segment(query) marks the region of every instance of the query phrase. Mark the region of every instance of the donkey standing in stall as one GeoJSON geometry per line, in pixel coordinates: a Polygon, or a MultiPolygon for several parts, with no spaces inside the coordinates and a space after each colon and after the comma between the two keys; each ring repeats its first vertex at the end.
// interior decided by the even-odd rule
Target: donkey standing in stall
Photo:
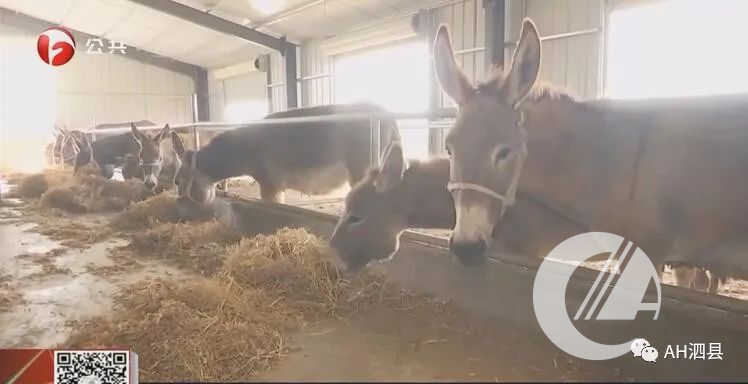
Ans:
{"type": "MultiPolygon", "coordinates": [[[[744,96],[700,97],[636,101],[595,100],[581,102],[543,87],[534,88],[540,68],[541,44],[535,25],[526,18],[508,73],[495,73],[491,79],[474,88],[456,65],[447,27],[441,26],[436,36],[434,60],[437,76],[444,90],[459,106],[458,117],[446,140],[451,165],[449,189],[453,194],[456,213],[456,223],[451,240],[451,249],[464,264],[476,265],[484,261],[496,220],[512,204],[516,190],[570,216],[594,230],[615,233],[631,241],[648,255],[660,275],[666,256],[676,240],[680,240],[679,251],[688,260],[728,239],[740,239],[748,235],[748,150],[748,99],[744,96]]],[[[622,257],[621,268],[632,258],[622,257]]]]}
{"type": "Polygon", "coordinates": [[[135,125],[131,123],[131,132],[105,137],[92,142],[85,136],[78,138],[78,145],[81,149],[76,157],[74,172],[93,160],[100,166],[103,177],[110,178],[114,175],[114,168],[118,166],[123,167],[123,175],[125,179],[134,178],[141,179],[148,188],[154,189],[157,184],[163,161],[161,143],[169,134],[170,130],[168,123],[156,135],[152,137],[139,131],[135,125]]]}
{"type": "MultiPolygon", "coordinates": [[[[215,183],[231,177],[252,176],[259,185],[262,199],[277,202],[281,193],[288,188],[315,195],[328,193],[348,181],[351,186],[363,178],[370,163],[370,119],[331,122],[295,122],[280,124],[262,124],[239,128],[221,133],[198,151],[186,150],[178,135],[172,133],[172,143],[182,162],[175,180],[179,194],[199,204],[209,203],[215,196],[215,183]]],[[[372,104],[361,103],[349,105],[331,105],[296,109],[270,115],[269,118],[332,115],[343,113],[362,113],[371,114],[384,113],[383,109],[372,104]]],[[[382,119],[380,127],[380,144],[401,140],[394,119],[382,119]]]]}
{"type": "MultiPolygon", "coordinates": [[[[400,143],[392,143],[384,153],[381,168],[372,168],[364,179],[354,186],[346,198],[345,207],[329,242],[347,271],[355,272],[371,262],[389,260],[398,251],[400,234],[408,228],[451,229],[455,223],[455,213],[453,199],[447,188],[449,180],[449,158],[435,158],[424,161],[405,161],[400,143]]],[[[571,237],[589,231],[583,225],[520,194],[515,204],[509,208],[494,230],[493,239],[511,251],[525,256],[541,259],[560,243],[571,237]]],[[[678,286],[715,293],[719,280],[712,271],[712,282],[702,268],[683,264],[674,259],[675,278],[678,286]]],[[[734,263],[720,263],[733,269],[734,263]]]]}

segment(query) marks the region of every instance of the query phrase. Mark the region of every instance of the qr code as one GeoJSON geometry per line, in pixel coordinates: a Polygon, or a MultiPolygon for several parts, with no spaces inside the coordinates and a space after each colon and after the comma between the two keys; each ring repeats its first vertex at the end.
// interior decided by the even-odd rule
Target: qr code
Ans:
{"type": "Polygon", "coordinates": [[[129,351],[54,351],[54,384],[130,384],[129,359],[129,351]]]}

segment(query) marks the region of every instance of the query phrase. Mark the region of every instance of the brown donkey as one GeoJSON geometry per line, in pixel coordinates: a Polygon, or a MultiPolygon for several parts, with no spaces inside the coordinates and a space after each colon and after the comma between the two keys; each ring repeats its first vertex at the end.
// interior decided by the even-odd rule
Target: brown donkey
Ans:
{"type": "MultiPolygon", "coordinates": [[[[380,168],[372,168],[364,179],[354,186],[346,198],[345,207],[329,242],[347,271],[355,272],[371,262],[389,260],[398,251],[400,234],[408,228],[449,229],[454,227],[455,217],[453,198],[447,189],[449,178],[449,158],[434,158],[427,161],[405,161],[400,143],[393,143],[386,149],[380,168]]],[[[509,208],[495,229],[493,238],[511,252],[539,259],[544,258],[555,247],[568,238],[589,231],[580,224],[534,201],[524,198],[520,193],[515,204],[509,208]]],[[[730,256],[740,252],[727,253],[710,248],[711,257],[706,265],[698,260],[692,260],[696,266],[684,263],[677,257],[669,258],[668,263],[674,270],[676,285],[716,294],[720,282],[726,281],[717,273],[728,274],[741,278],[741,273],[729,273],[742,270],[738,260],[731,260],[730,256]],[[714,268],[707,276],[706,268],[714,268]]],[[[742,275],[748,276],[748,271],[743,271],[742,275]]]]}
{"type": "Polygon", "coordinates": [[[115,167],[122,167],[123,176],[125,179],[134,178],[141,179],[148,188],[154,189],[158,183],[163,164],[168,164],[172,169],[172,176],[176,171],[177,165],[172,163],[178,162],[178,158],[161,143],[169,136],[170,129],[168,123],[153,137],[140,131],[135,125],[131,123],[131,132],[108,136],[92,142],[84,135],[75,138],[80,150],[76,156],[74,171],[94,160],[100,167],[104,177],[109,178],[113,176],[115,167]],[[165,157],[168,161],[164,161],[165,157]]]}
{"type": "MultiPolygon", "coordinates": [[[[329,122],[296,122],[277,124],[259,124],[223,132],[197,151],[186,150],[179,136],[172,133],[172,143],[182,162],[176,176],[178,194],[200,204],[208,203],[215,197],[215,183],[228,178],[249,175],[259,183],[262,200],[278,201],[281,193],[288,188],[315,195],[327,193],[341,186],[347,181],[351,186],[363,178],[370,163],[370,123],[368,118],[349,121],[329,122]]],[[[348,105],[331,105],[295,109],[270,115],[267,119],[273,118],[330,115],[345,113],[383,113],[383,109],[372,104],[361,103],[348,105]]],[[[394,140],[400,141],[397,126],[393,119],[384,119],[380,126],[380,142],[383,146],[394,140]]]]}
{"type": "Polygon", "coordinates": [[[134,156],[128,155],[123,166],[123,178],[133,177],[141,179],[148,188],[153,189],[158,185],[168,185],[172,184],[179,164],[179,159],[174,150],[172,145],[168,144],[171,140],[171,131],[168,123],[157,134],[152,137],[140,131],[135,124],[131,124],[131,132],[133,137],[139,145],[139,149],[134,156]],[[136,165],[133,161],[137,161],[136,165]]]}
{"type": "MultiPolygon", "coordinates": [[[[748,233],[748,150],[748,96],[729,96],[629,101],[600,100],[580,101],[535,84],[540,69],[541,47],[538,33],[533,23],[526,18],[508,73],[498,73],[477,87],[470,84],[457,66],[446,26],[441,26],[436,36],[434,60],[437,76],[444,90],[459,106],[458,117],[445,142],[451,155],[450,188],[457,215],[450,248],[464,262],[479,265],[490,242],[494,225],[514,199],[514,193],[518,191],[574,218],[593,230],[614,233],[630,240],[648,255],[659,272],[676,239],[685,239],[680,250],[688,257],[725,239],[745,237],[748,233]]],[[[621,268],[631,259],[623,257],[621,268]]]]}
{"type": "MultiPolygon", "coordinates": [[[[344,210],[329,242],[348,271],[356,271],[373,261],[388,260],[398,251],[400,234],[408,228],[449,229],[454,227],[455,213],[452,196],[447,189],[449,178],[449,158],[436,158],[425,161],[405,161],[400,143],[392,143],[383,156],[381,168],[371,168],[366,178],[354,186],[346,198],[344,210]]],[[[497,230],[496,239],[511,251],[532,257],[543,258],[557,245],[568,238],[587,231],[577,223],[530,200],[519,199],[516,205],[508,210],[501,225],[497,230]]]]}

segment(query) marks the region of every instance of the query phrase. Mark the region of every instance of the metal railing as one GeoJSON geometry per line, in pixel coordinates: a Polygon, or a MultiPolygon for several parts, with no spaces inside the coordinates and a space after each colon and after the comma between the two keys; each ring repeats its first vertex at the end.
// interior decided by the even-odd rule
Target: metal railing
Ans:
{"type": "MultiPolygon", "coordinates": [[[[381,142],[381,121],[387,119],[393,119],[398,122],[398,130],[429,130],[437,129],[442,130],[450,128],[456,115],[456,108],[446,108],[428,112],[412,113],[361,113],[337,114],[300,117],[265,119],[237,122],[198,122],[179,124],[170,124],[170,128],[181,133],[192,134],[193,138],[192,149],[197,151],[200,147],[200,133],[225,131],[244,127],[304,123],[329,122],[341,122],[369,120],[370,146],[370,166],[379,166],[384,143],[381,142]]],[[[83,130],[83,133],[91,137],[92,141],[96,141],[96,136],[102,134],[113,134],[130,132],[130,127],[83,130]]],[[[153,125],[151,126],[139,126],[138,129],[142,131],[153,131],[162,129],[164,125],[153,125]]],[[[311,200],[302,204],[305,205],[313,203],[322,203],[322,201],[311,200]]],[[[331,199],[322,199],[326,202],[331,199]]]]}
{"type": "MultiPolygon", "coordinates": [[[[397,121],[410,120],[426,120],[426,126],[412,124],[398,125],[399,129],[409,130],[414,129],[420,130],[425,129],[443,129],[451,126],[451,120],[456,116],[456,110],[452,108],[447,108],[429,112],[407,113],[360,113],[324,115],[301,117],[280,118],[253,120],[241,122],[198,122],[169,125],[174,130],[192,129],[194,135],[198,139],[200,132],[214,132],[252,126],[259,126],[301,123],[326,122],[338,122],[370,120],[370,133],[373,139],[376,132],[378,138],[372,142],[372,148],[379,148],[378,137],[380,122],[385,119],[393,119],[397,121]]],[[[130,127],[95,129],[83,131],[86,135],[96,135],[110,133],[124,133],[130,131],[130,127]]],[[[145,131],[159,130],[164,127],[160,125],[138,126],[138,130],[145,131]]]]}

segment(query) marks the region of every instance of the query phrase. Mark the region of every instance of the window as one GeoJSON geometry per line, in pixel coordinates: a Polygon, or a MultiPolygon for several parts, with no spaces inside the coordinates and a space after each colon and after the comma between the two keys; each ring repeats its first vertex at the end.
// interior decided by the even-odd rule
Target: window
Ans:
{"type": "Polygon", "coordinates": [[[748,12],[748,1],[738,0],[681,0],[660,2],[642,6],[614,11],[610,16],[606,79],[606,98],[638,98],[691,96],[748,92],[748,51],[744,50],[745,38],[748,34],[748,25],[745,21],[745,16],[748,12]]]}
{"type": "MultiPolygon", "coordinates": [[[[424,112],[428,110],[429,96],[429,86],[428,69],[430,61],[427,43],[421,40],[405,42],[395,45],[339,56],[334,60],[335,103],[346,103],[365,101],[376,103],[391,112],[424,112]]],[[[409,158],[424,158],[428,156],[428,139],[427,120],[398,121],[401,132],[405,156],[409,158]]]]}

